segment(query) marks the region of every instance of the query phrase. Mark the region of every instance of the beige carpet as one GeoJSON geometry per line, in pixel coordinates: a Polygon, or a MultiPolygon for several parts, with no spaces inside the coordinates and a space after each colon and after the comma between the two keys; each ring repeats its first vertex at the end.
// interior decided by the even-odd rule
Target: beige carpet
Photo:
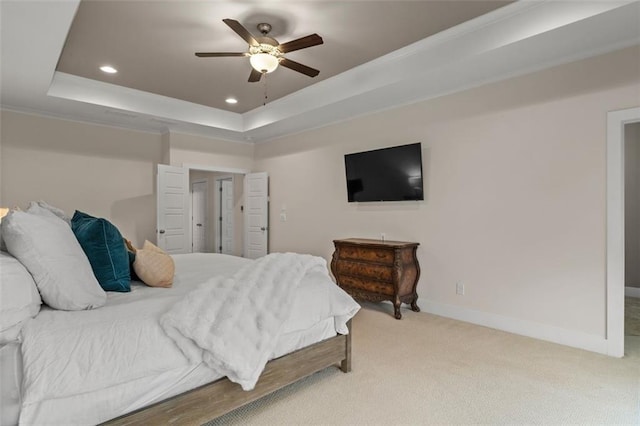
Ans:
{"type": "Polygon", "coordinates": [[[403,310],[403,320],[397,321],[390,315],[391,306],[366,304],[354,320],[353,345],[353,371],[347,375],[335,368],[327,369],[214,421],[207,425],[339,425],[502,424],[506,425],[557,424],[605,425],[614,424],[640,424],[640,337],[626,337],[626,358],[618,359],[427,314],[403,310]]]}

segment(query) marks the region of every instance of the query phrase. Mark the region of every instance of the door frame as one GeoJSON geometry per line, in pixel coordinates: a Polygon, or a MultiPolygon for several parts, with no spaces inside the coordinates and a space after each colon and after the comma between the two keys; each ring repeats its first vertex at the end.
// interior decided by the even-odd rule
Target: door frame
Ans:
{"type": "Polygon", "coordinates": [[[195,222],[193,219],[193,185],[198,184],[205,183],[205,189],[204,193],[205,197],[204,201],[205,243],[205,252],[209,252],[208,242],[209,244],[209,216],[208,212],[209,200],[209,184],[207,179],[201,179],[190,182],[190,195],[191,201],[190,205],[191,229],[191,233],[192,253],[193,251],[193,236],[195,229],[195,222]]]}
{"type": "MultiPolygon", "coordinates": [[[[232,184],[232,190],[234,190],[234,199],[235,197],[235,177],[232,173],[231,175],[223,175],[215,177],[215,184],[216,202],[214,202],[216,222],[215,231],[216,234],[214,252],[218,253],[222,253],[221,246],[222,248],[222,224],[219,218],[222,213],[221,191],[222,181],[230,180],[232,184]]],[[[232,251],[235,251],[235,215],[232,215],[232,219],[234,231],[234,237],[232,243],[232,251]]]]}
{"type": "Polygon", "coordinates": [[[607,117],[607,180],[606,195],[607,199],[606,214],[607,227],[606,238],[606,330],[607,354],[616,357],[624,357],[624,339],[625,243],[624,190],[625,185],[624,158],[624,127],[628,124],[640,122],[640,107],[608,112],[607,117]]]}
{"type": "Polygon", "coordinates": [[[248,169],[234,168],[225,167],[206,165],[202,165],[190,163],[183,163],[181,167],[191,170],[200,171],[204,171],[221,173],[236,174],[243,174],[241,175],[247,174],[252,172],[248,169]]]}

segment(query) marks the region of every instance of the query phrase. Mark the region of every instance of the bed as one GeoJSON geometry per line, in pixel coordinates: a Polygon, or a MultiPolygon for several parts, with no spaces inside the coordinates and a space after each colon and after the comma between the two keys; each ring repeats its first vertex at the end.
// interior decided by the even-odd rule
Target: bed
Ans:
{"type": "Polygon", "coordinates": [[[291,254],[274,254],[255,261],[221,254],[195,254],[173,255],[175,274],[171,288],[149,287],[139,282],[131,282],[131,292],[106,292],[105,304],[95,309],[69,311],[52,308],[44,304],[40,307],[32,287],[24,285],[26,267],[11,255],[0,251],[3,296],[11,292],[12,298],[21,300],[10,313],[14,318],[19,310],[26,318],[13,327],[5,328],[7,308],[3,306],[3,335],[0,350],[1,388],[1,424],[169,424],[202,424],[297,380],[332,365],[338,365],[347,373],[351,367],[350,321],[360,307],[329,278],[325,261],[319,258],[291,254]],[[233,303],[221,302],[216,315],[229,317],[248,310],[243,300],[270,298],[259,291],[282,293],[288,309],[277,308],[260,314],[257,328],[265,328],[268,337],[254,337],[247,327],[232,332],[230,339],[213,339],[215,346],[230,347],[217,358],[198,346],[198,336],[189,336],[187,346],[171,335],[172,318],[177,317],[177,330],[184,325],[180,319],[192,316],[198,320],[197,326],[217,337],[217,328],[229,328],[228,322],[208,324],[204,310],[216,300],[234,300],[233,303]],[[249,348],[254,345],[268,350],[260,355],[266,363],[258,371],[250,370],[255,382],[232,369],[226,370],[217,364],[229,356],[222,366],[247,358],[233,353],[233,340],[242,340],[249,348]],[[287,289],[290,259],[313,262],[315,266],[298,271],[301,278],[291,293],[280,289],[287,289]],[[240,288],[252,280],[256,281],[249,294],[241,292],[242,300],[224,299],[220,296],[231,283],[240,288]],[[270,317],[284,317],[276,326],[269,326],[270,317]],[[271,290],[264,278],[275,273],[271,290]],[[279,259],[281,269],[268,272],[276,264],[273,259],[279,259]],[[214,289],[211,300],[201,295],[214,289]],[[190,316],[189,309],[198,313],[190,316]]]}

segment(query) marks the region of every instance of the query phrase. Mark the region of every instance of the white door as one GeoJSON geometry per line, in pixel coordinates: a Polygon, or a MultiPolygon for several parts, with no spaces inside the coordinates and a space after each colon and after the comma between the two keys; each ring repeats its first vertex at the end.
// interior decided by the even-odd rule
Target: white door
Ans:
{"type": "Polygon", "coordinates": [[[191,199],[192,201],[192,252],[206,252],[207,217],[206,208],[207,210],[207,196],[208,186],[206,181],[201,181],[192,183],[191,199]]]}
{"type": "Polygon", "coordinates": [[[191,252],[191,234],[189,230],[189,170],[184,168],[159,164],[157,174],[157,246],[172,254],[191,252]]]}
{"type": "Polygon", "coordinates": [[[244,179],[245,191],[245,247],[246,257],[253,259],[261,257],[267,254],[268,250],[268,175],[266,172],[246,174],[244,179]]]}
{"type": "Polygon", "coordinates": [[[220,186],[219,192],[220,196],[218,205],[219,207],[219,215],[218,240],[218,248],[221,253],[232,255],[234,250],[234,202],[233,179],[223,179],[218,181],[220,186]]]}

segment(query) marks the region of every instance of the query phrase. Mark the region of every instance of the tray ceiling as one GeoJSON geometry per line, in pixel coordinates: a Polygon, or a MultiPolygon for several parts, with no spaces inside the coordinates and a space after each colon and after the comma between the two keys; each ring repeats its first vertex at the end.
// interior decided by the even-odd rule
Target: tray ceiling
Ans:
{"type": "Polygon", "coordinates": [[[542,0],[518,1],[315,1],[147,1],[53,0],[42,2],[4,0],[0,4],[0,100],[2,108],[156,132],[183,132],[226,140],[260,142],[374,112],[451,93],[495,81],[640,43],[640,2],[630,0],[592,1],[585,2],[542,0]],[[273,27],[271,35],[284,42],[316,32],[323,37],[324,44],[286,54],[289,58],[320,70],[319,76],[314,79],[281,67],[267,77],[267,103],[264,106],[265,83],[248,83],[249,65],[247,58],[196,58],[195,51],[244,51],[247,44],[221,21],[233,17],[254,32],[256,23],[268,21],[273,27]],[[97,67],[108,63],[120,70],[116,75],[103,74],[97,67]],[[235,106],[223,102],[228,95],[239,99],[235,106]]]}

